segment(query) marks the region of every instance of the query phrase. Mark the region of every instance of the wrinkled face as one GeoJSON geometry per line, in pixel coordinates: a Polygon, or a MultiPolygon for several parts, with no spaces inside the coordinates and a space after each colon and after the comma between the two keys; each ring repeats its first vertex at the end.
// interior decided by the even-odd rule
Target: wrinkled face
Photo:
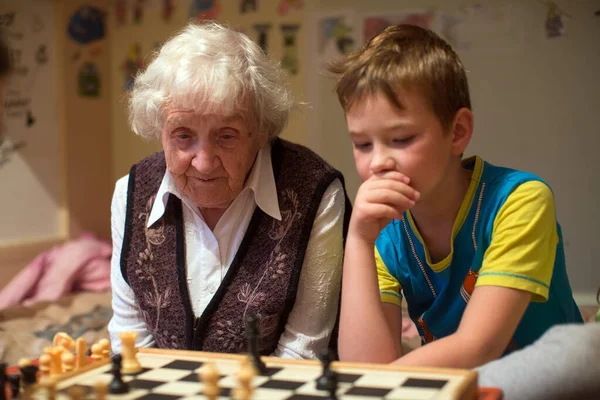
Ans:
{"type": "Polygon", "coordinates": [[[201,209],[226,209],[240,192],[251,169],[259,149],[267,143],[267,136],[254,132],[242,116],[198,115],[190,110],[173,108],[167,112],[161,138],[166,160],[167,167],[174,179],[178,190],[192,201],[201,209]]]}
{"type": "Polygon", "coordinates": [[[383,94],[379,93],[368,96],[354,103],[346,114],[346,118],[350,136],[353,144],[353,151],[358,174],[364,182],[374,175],[379,175],[391,170],[398,171],[410,178],[410,186],[420,192],[420,202],[424,201],[441,184],[452,156],[457,150],[452,146],[452,135],[445,133],[439,120],[417,92],[407,92],[398,99],[405,108],[400,110],[389,102],[383,94]]]}

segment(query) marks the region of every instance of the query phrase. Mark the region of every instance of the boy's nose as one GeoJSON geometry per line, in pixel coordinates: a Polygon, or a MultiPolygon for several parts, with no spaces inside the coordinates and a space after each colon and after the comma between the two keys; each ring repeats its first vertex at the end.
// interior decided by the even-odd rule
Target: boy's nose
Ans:
{"type": "Polygon", "coordinates": [[[396,163],[394,159],[390,155],[383,152],[377,152],[372,158],[370,167],[373,174],[381,173],[396,169],[396,163]]]}

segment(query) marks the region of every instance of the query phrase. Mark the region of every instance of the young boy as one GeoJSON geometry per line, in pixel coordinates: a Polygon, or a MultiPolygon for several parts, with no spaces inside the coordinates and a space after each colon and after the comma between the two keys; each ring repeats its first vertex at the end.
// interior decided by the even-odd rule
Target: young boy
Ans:
{"type": "Polygon", "coordinates": [[[401,364],[472,368],[532,343],[554,324],[583,321],[573,298],[566,272],[561,232],[556,220],[553,193],[543,180],[533,174],[490,165],[477,156],[464,160],[462,156],[472,136],[473,118],[464,66],[449,45],[432,32],[415,26],[402,25],[389,28],[374,38],[361,51],[329,68],[339,76],[336,90],[345,113],[358,173],[363,181],[356,196],[346,244],[343,278],[339,345],[340,357],[343,361],[394,362],[401,364]],[[424,346],[401,358],[401,291],[407,302],[409,315],[419,330],[424,346]]]}

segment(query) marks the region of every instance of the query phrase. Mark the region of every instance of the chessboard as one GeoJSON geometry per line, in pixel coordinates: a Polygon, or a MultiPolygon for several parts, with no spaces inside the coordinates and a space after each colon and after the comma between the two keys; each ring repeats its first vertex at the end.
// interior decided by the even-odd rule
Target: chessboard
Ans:
{"type": "MultiPolygon", "coordinates": [[[[333,362],[326,367],[336,374],[335,396],[329,395],[327,391],[317,389],[319,378],[323,376],[325,368],[322,362],[310,360],[289,360],[271,357],[261,357],[265,370],[252,375],[249,384],[252,393],[247,398],[269,400],[321,400],[328,399],[351,400],[388,399],[478,399],[477,372],[464,370],[403,367],[389,365],[333,362]]],[[[98,387],[107,387],[114,379],[114,363],[106,359],[89,364],[79,370],[57,376],[54,380],[51,395],[40,383],[35,390],[29,392],[31,399],[43,399],[54,398],[58,400],[78,399],[203,399],[212,398],[221,399],[240,398],[236,391],[240,384],[240,372],[243,365],[248,365],[248,355],[221,354],[190,351],[140,348],[135,353],[141,369],[133,374],[120,377],[126,384],[127,388],[123,394],[116,395],[107,393],[106,388],[100,396],[97,391],[98,387]],[[214,374],[218,393],[215,397],[207,396],[208,390],[202,374],[209,364],[214,374]]]]}

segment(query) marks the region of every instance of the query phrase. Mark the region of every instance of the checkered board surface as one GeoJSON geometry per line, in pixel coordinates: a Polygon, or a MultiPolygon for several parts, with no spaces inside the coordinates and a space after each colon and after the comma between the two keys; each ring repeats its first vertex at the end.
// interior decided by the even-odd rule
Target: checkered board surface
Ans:
{"type": "MultiPolygon", "coordinates": [[[[339,400],[410,399],[473,399],[476,395],[476,373],[459,370],[406,370],[384,366],[371,366],[355,364],[333,363],[331,368],[338,372],[339,380],[337,395],[339,400]]],[[[137,356],[144,370],[134,376],[123,376],[130,388],[128,393],[123,395],[110,395],[108,399],[207,399],[203,394],[203,384],[199,381],[198,372],[205,362],[210,361],[214,363],[220,375],[219,384],[221,391],[219,399],[232,399],[232,389],[238,386],[236,375],[239,370],[241,357],[229,355],[225,356],[211,353],[140,349],[137,356]]],[[[273,400],[321,400],[327,397],[327,393],[316,389],[316,381],[322,373],[320,362],[310,361],[284,360],[268,357],[264,357],[269,372],[267,376],[255,376],[252,382],[254,388],[252,399],[273,400]]],[[[57,386],[57,400],[69,400],[68,388],[77,385],[83,388],[87,394],[86,399],[95,399],[94,386],[99,379],[109,384],[112,379],[110,362],[60,382],[57,386]]],[[[46,398],[45,393],[41,390],[33,397],[46,398]]]]}

